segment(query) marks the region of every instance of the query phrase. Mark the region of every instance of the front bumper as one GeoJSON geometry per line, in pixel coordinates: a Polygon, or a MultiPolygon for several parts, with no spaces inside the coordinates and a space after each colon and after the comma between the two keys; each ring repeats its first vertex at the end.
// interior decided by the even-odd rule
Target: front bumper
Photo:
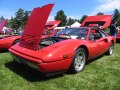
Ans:
{"type": "Polygon", "coordinates": [[[61,60],[54,62],[48,62],[50,63],[41,62],[43,61],[38,58],[34,58],[33,56],[29,56],[16,51],[12,49],[9,49],[9,50],[12,54],[15,60],[16,61],[22,64],[24,64],[29,67],[33,69],[44,73],[53,72],[61,71],[68,70],[72,61],[72,58],[68,59],[61,60]]]}

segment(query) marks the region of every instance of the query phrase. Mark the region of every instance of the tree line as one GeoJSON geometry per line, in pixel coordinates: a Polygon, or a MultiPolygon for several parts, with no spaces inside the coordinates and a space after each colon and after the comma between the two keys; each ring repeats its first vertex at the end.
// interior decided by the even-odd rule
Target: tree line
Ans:
{"type": "MultiPolygon", "coordinates": [[[[15,13],[15,17],[10,17],[12,18],[8,20],[8,24],[5,26],[13,28],[13,30],[21,29],[25,29],[24,28],[29,17],[31,13],[31,11],[24,10],[20,8],[21,9],[17,9],[19,10],[15,13]]],[[[82,18],[78,19],[73,19],[69,17],[69,18],[66,16],[63,10],[59,10],[56,14],[57,15],[53,18],[56,20],[61,20],[62,21],[59,26],[69,26],[77,21],[77,22],[82,23],[86,18],[87,17],[89,16],[87,15],[83,15],[82,18]]],[[[120,26],[120,13],[118,9],[115,9],[113,15],[111,16],[113,16],[112,20],[116,22],[117,20],[117,26],[120,26]]],[[[104,13],[100,12],[95,15],[104,15],[104,13]]],[[[0,18],[0,21],[3,21],[1,20],[5,19],[2,15],[0,18]]]]}

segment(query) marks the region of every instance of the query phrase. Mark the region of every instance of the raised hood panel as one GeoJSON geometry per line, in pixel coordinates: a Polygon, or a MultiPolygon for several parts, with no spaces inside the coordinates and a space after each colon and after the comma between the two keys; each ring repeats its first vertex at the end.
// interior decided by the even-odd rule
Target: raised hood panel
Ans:
{"type": "Polygon", "coordinates": [[[82,27],[87,26],[95,26],[93,25],[97,26],[101,26],[102,30],[103,29],[109,26],[111,22],[112,18],[112,15],[98,15],[96,16],[89,16],[82,22],[81,26],[84,26],[82,27]]]}
{"type": "Polygon", "coordinates": [[[45,25],[46,29],[50,30],[48,29],[53,29],[59,25],[61,21],[62,20],[54,20],[56,21],[51,21],[47,22],[46,27],[45,25]]]}
{"type": "Polygon", "coordinates": [[[0,32],[2,32],[3,27],[6,25],[7,21],[8,20],[3,20],[0,24],[0,32]]]}
{"type": "Polygon", "coordinates": [[[38,47],[41,37],[43,31],[47,20],[50,13],[54,5],[55,4],[49,4],[47,5],[46,5],[40,8],[36,8],[32,11],[31,15],[28,20],[23,33],[21,40],[19,45],[22,47],[34,50],[37,50],[38,48],[38,47]]]}

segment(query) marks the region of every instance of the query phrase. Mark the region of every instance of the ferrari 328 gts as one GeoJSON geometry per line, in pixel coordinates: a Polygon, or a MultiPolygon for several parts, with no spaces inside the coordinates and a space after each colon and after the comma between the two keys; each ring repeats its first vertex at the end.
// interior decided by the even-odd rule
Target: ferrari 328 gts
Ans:
{"type": "Polygon", "coordinates": [[[113,36],[109,36],[104,32],[104,28],[108,27],[110,25],[112,17],[111,15],[107,15],[91,16],[87,17],[79,28],[67,28],[57,33],[52,37],[47,38],[43,39],[41,38],[44,28],[45,24],[54,4],[49,4],[39,8],[35,8],[29,18],[24,31],[21,39],[19,43],[11,47],[9,50],[12,54],[14,56],[14,60],[31,68],[35,70],[39,71],[43,73],[47,73],[63,71],[70,71],[74,73],[77,73],[83,70],[87,61],[106,53],[110,55],[113,53],[113,49],[115,44],[115,39],[113,36]]]}

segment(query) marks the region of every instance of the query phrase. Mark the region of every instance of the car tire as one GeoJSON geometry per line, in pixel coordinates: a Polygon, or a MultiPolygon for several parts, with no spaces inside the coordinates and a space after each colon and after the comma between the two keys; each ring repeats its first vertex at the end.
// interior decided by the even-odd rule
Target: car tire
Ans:
{"type": "Polygon", "coordinates": [[[87,55],[87,54],[84,48],[80,48],[76,50],[74,54],[70,68],[70,72],[72,73],[76,73],[81,72],[84,68],[86,63],[87,55]]]}
{"type": "Polygon", "coordinates": [[[113,53],[114,46],[112,42],[111,42],[110,46],[107,52],[107,55],[112,55],[113,53]]]}
{"type": "Polygon", "coordinates": [[[12,45],[12,46],[16,44],[21,40],[19,39],[15,40],[12,45]]]}

